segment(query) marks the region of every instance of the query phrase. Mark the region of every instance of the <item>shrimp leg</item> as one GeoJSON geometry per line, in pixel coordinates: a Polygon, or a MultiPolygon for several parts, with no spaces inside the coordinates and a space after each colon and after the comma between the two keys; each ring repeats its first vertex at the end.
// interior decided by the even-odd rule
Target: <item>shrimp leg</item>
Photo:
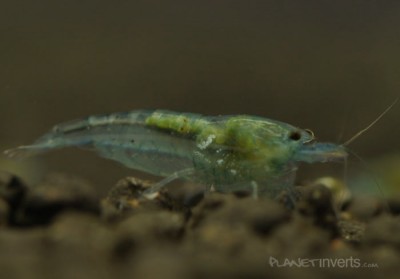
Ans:
{"type": "Polygon", "coordinates": [[[252,196],[254,199],[258,199],[258,183],[255,181],[251,181],[251,187],[252,189],[251,193],[252,191],[252,196]]]}
{"type": "Polygon", "coordinates": [[[189,176],[195,173],[195,169],[193,168],[188,168],[175,172],[169,176],[154,184],[149,188],[144,191],[143,196],[149,199],[154,199],[157,195],[158,192],[165,186],[169,183],[177,179],[189,176]]]}

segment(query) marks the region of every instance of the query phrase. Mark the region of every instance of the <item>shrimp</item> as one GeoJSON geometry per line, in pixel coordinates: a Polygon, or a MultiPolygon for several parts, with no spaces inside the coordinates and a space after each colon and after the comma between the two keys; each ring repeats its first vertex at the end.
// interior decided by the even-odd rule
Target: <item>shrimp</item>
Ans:
{"type": "Polygon", "coordinates": [[[163,177],[161,181],[154,184],[144,192],[145,197],[152,198],[167,184],[176,179],[184,179],[205,185],[205,191],[215,190],[221,192],[248,191],[255,197],[261,196],[276,197],[283,189],[293,189],[295,176],[299,162],[315,163],[345,160],[348,155],[344,146],[331,143],[318,143],[310,130],[298,128],[282,122],[260,117],[244,115],[211,116],[189,113],[180,113],[163,110],[138,110],[125,113],[117,113],[106,115],[98,115],[58,125],[31,145],[22,146],[4,152],[10,157],[22,157],[39,154],[51,150],[67,147],[81,147],[95,150],[100,156],[117,161],[130,168],[163,177]]]}

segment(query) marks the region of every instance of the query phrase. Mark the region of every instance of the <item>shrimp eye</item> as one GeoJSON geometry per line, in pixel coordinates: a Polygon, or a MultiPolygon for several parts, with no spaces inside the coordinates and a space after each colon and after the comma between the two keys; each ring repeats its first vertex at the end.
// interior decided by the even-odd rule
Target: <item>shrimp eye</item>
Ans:
{"type": "Polygon", "coordinates": [[[294,131],[289,134],[289,139],[296,141],[300,140],[301,136],[301,133],[298,131],[294,131]]]}

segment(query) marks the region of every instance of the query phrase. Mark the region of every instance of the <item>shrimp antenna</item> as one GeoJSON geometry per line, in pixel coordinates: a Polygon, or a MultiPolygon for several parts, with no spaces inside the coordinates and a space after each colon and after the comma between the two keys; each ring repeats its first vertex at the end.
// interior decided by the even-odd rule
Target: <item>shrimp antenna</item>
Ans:
{"type": "Polygon", "coordinates": [[[399,100],[399,98],[396,98],[394,102],[387,108],[371,123],[366,127],[357,133],[352,137],[344,143],[341,145],[346,146],[347,146],[363,134],[367,131],[379,121],[385,114],[389,112],[392,108],[399,100]]]}
{"type": "Polygon", "coordinates": [[[379,192],[379,194],[383,201],[383,206],[386,211],[386,212],[390,212],[390,207],[386,199],[385,198],[385,194],[379,182],[379,178],[377,175],[365,160],[362,159],[358,154],[351,150],[348,150],[349,154],[350,153],[361,162],[362,165],[365,171],[366,169],[367,173],[368,174],[369,174],[376,186],[379,192]]]}

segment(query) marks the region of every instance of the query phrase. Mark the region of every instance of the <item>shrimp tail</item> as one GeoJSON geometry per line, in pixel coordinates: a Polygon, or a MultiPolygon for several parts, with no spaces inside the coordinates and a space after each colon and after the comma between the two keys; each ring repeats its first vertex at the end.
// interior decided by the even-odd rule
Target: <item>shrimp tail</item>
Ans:
{"type": "Polygon", "coordinates": [[[4,153],[7,157],[14,159],[21,159],[38,155],[47,151],[46,148],[44,148],[39,145],[28,145],[26,146],[20,146],[16,148],[5,150],[4,153]]]}
{"type": "Polygon", "coordinates": [[[81,131],[85,130],[88,126],[87,120],[76,120],[74,121],[65,123],[55,126],[52,130],[45,134],[30,145],[23,145],[16,148],[5,150],[4,153],[7,157],[14,159],[21,159],[39,155],[46,152],[66,147],[73,146],[84,146],[90,143],[90,139],[82,133],[78,133],[75,131],[81,131]]]}
{"type": "Polygon", "coordinates": [[[24,158],[44,153],[50,151],[67,147],[80,147],[88,149],[97,149],[98,152],[108,148],[121,145],[126,137],[132,137],[126,132],[130,129],[134,130],[143,125],[143,121],[147,116],[147,112],[118,113],[109,115],[101,115],[91,116],[84,119],[79,119],[59,124],[55,126],[48,132],[38,139],[31,145],[25,145],[4,151],[5,155],[11,158],[24,158]],[[104,148],[100,145],[107,145],[104,148]]]}
{"type": "Polygon", "coordinates": [[[58,135],[54,135],[54,133],[49,133],[44,136],[31,145],[23,145],[16,148],[5,150],[4,153],[7,157],[14,159],[22,159],[42,154],[53,150],[58,149],[69,146],[82,146],[88,143],[88,141],[80,139],[72,140],[64,139],[58,135]]]}

